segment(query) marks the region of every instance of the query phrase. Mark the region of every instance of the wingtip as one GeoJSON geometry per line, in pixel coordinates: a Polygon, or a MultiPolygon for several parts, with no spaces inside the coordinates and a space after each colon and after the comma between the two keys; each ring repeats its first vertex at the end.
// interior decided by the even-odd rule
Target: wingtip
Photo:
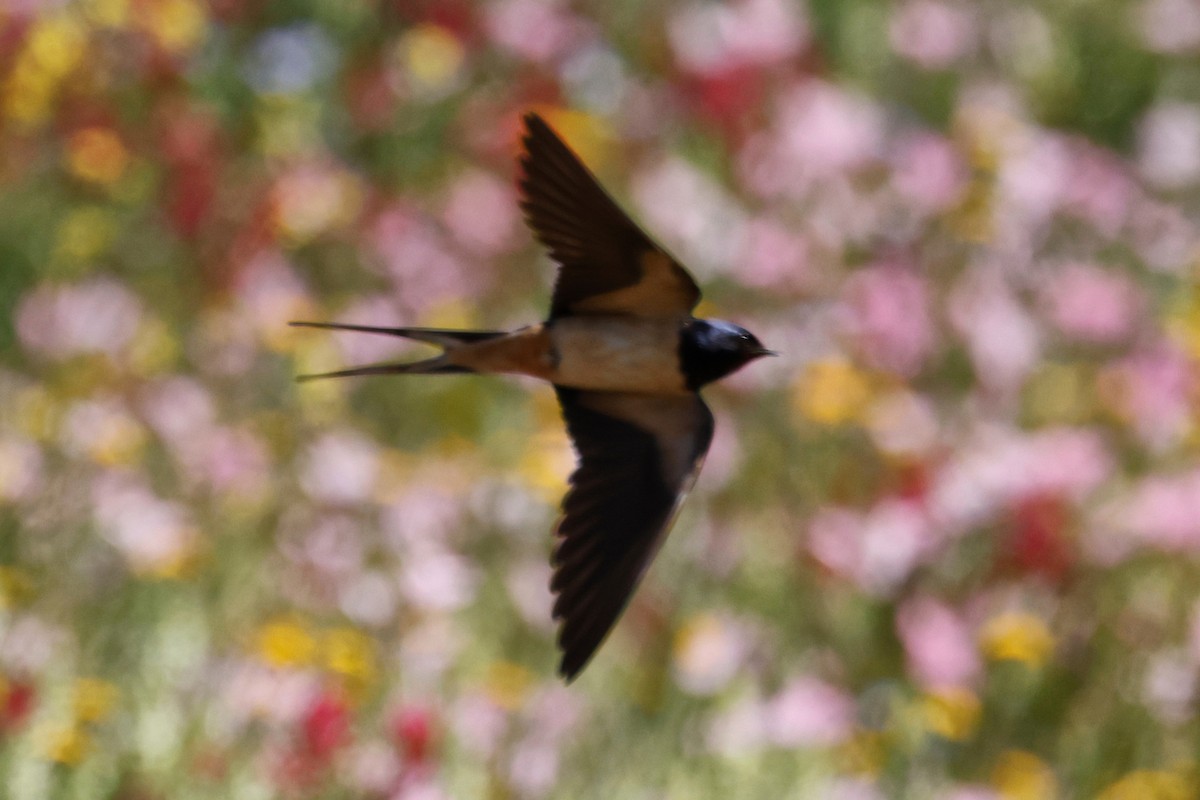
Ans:
{"type": "Polygon", "coordinates": [[[570,653],[564,653],[560,661],[558,672],[559,677],[563,680],[564,684],[569,685],[577,679],[590,659],[579,660],[577,655],[573,657],[570,653]]]}
{"type": "Polygon", "coordinates": [[[535,128],[544,128],[548,126],[543,117],[536,111],[530,110],[523,115],[523,121],[527,132],[532,133],[535,128]]]}

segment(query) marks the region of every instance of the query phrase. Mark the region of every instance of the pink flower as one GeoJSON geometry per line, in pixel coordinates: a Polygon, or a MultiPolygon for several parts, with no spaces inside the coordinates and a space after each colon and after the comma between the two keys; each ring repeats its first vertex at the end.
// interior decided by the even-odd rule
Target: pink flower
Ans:
{"type": "Polygon", "coordinates": [[[1150,49],[1165,53],[1182,54],[1194,53],[1200,46],[1200,8],[1191,0],[1149,0],[1139,5],[1137,13],[1143,38],[1150,49]]]}
{"type": "Polygon", "coordinates": [[[479,580],[478,573],[467,559],[456,553],[433,546],[416,548],[407,554],[400,580],[401,591],[406,600],[417,608],[435,611],[452,611],[466,606],[474,599],[479,580]]]}
{"type": "Polygon", "coordinates": [[[1102,344],[1115,342],[1127,337],[1133,330],[1143,300],[1134,282],[1122,273],[1086,264],[1073,263],[1056,270],[1041,290],[1049,318],[1063,334],[1081,341],[1102,344]]]}
{"type": "Polygon", "coordinates": [[[178,446],[187,440],[207,435],[215,423],[216,411],[214,399],[209,389],[195,378],[180,376],[171,376],[153,382],[141,393],[139,406],[141,413],[160,438],[173,446],[178,446]]]}
{"type": "Polygon", "coordinates": [[[1080,502],[1108,480],[1114,468],[1113,459],[1100,435],[1092,429],[1050,428],[1029,436],[1002,426],[989,426],[965,437],[958,452],[938,469],[929,493],[930,512],[940,528],[951,534],[963,532],[994,517],[997,513],[1024,499],[1040,493],[1061,496],[1075,503],[1080,502]]]}
{"type": "Polygon", "coordinates": [[[222,681],[220,704],[220,724],[224,732],[232,735],[255,718],[265,719],[274,727],[299,725],[317,697],[323,689],[318,675],[311,671],[279,670],[254,661],[244,661],[227,664],[219,674],[222,681]]]}
{"type": "Polygon", "coordinates": [[[1180,441],[1190,431],[1192,397],[1198,385],[1194,362],[1182,351],[1173,345],[1164,342],[1132,355],[1114,365],[1109,373],[1115,379],[1113,383],[1114,395],[1106,399],[1114,403],[1145,445],[1155,450],[1165,449],[1180,441]]]}
{"type": "Polygon", "coordinates": [[[1197,666],[1184,649],[1168,649],[1151,655],[1144,675],[1141,694],[1144,704],[1160,721],[1170,726],[1182,726],[1193,718],[1192,705],[1196,695],[1197,666]]]}
{"type": "Polygon", "coordinates": [[[1071,145],[1073,165],[1072,177],[1065,190],[1064,209],[1089,223],[1107,239],[1117,237],[1128,218],[1138,190],[1124,163],[1108,151],[1086,142],[1073,141],[1071,145]]]}
{"type": "Polygon", "coordinates": [[[1134,542],[1138,542],[1169,552],[1200,552],[1200,469],[1172,475],[1152,475],[1144,479],[1123,497],[1118,498],[1106,510],[1104,517],[1111,526],[1134,542]]]}
{"type": "Polygon", "coordinates": [[[94,516],[102,536],[124,556],[135,571],[172,570],[194,552],[198,534],[185,505],[159,498],[135,474],[111,471],[99,474],[92,484],[91,499],[94,516]]]}
{"type": "Polygon", "coordinates": [[[1018,130],[1022,135],[1014,135],[999,169],[998,188],[1001,210],[996,219],[1012,235],[1012,227],[1030,228],[1045,222],[1058,209],[1064,198],[1073,175],[1065,140],[1060,136],[1032,128],[1018,130]]]}
{"type": "Polygon", "coordinates": [[[883,142],[883,120],[881,112],[865,98],[820,81],[809,79],[782,94],[774,125],[786,153],[798,173],[823,179],[857,168],[880,155],[883,142]]]}
{"type": "Polygon", "coordinates": [[[300,483],[305,492],[316,501],[334,504],[352,504],[364,502],[372,496],[378,471],[378,448],[371,442],[358,434],[346,431],[324,434],[306,449],[300,468],[300,483]]]}
{"type": "Polygon", "coordinates": [[[668,29],[671,46],[682,69],[697,73],[721,72],[747,65],[772,65],[794,57],[807,45],[808,33],[806,22],[801,16],[796,5],[778,0],[736,0],[736,2],[696,4],[687,6],[669,20],[668,29]]]}
{"type": "Polygon", "coordinates": [[[479,256],[489,256],[508,250],[514,245],[520,217],[515,194],[509,183],[499,180],[494,174],[472,169],[457,179],[451,187],[442,215],[443,221],[461,244],[470,252],[479,256]]]}
{"type": "Polygon", "coordinates": [[[8,612],[11,616],[3,636],[0,636],[0,667],[9,674],[36,675],[48,669],[52,661],[61,660],[73,641],[65,629],[46,622],[33,614],[8,612]]]}
{"type": "Polygon", "coordinates": [[[753,753],[762,749],[766,733],[766,710],[763,702],[756,697],[743,695],[731,705],[714,714],[709,723],[704,742],[712,752],[728,757],[733,757],[753,753]]]}
{"type": "Polygon", "coordinates": [[[542,0],[501,0],[487,5],[484,17],[486,29],[494,41],[514,54],[529,61],[544,63],[558,56],[584,33],[584,26],[559,4],[542,0]]]}
{"type": "Polygon", "coordinates": [[[854,698],[844,690],[832,684],[807,676],[800,676],[789,681],[780,692],[767,702],[765,709],[767,737],[772,743],[786,748],[836,745],[848,738],[853,730],[856,710],[854,698]]]}
{"type": "Polygon", "coordinates": [[[486,292],[490,285],[489,273],[471,267],[455,254],[438,228],[422,215],[400,206],[396,206],[386,210],[375,219],[368,234],[375,252],[396,288],[396,298],[405,312],[415,315],[428,308],[452,299],[475,298],[486,292]]]}
{"type": "Polygon", "coordinates": [[[981,666],[974,636],[968,625],[954,609],[932,598],[919,597],[904,602],[896,614],[897,633],[904,647],[908,668],[915,681],[926,690],[934,690],[970,686],[980,676],[981,666]]]}
{"type": "Polygon", "coordinates": [[[1153,270],[1174,275],[1183,275],[1196,248],[1198,235],[1196,227],[1179,206],[1144,199],[1134,207],[1130,222],[1130,238],[1139,257],[1153,270]]]}
{"type": "Polygon", "coordinates": [[[1141,172],[1148,182],[1162,189],[1177,190],[1193,185],[1200,179],[1200,106],[1176,102],[1161,104],[1150,109],[1142,120],[1138,137],[1138,160],[1141,172]]]}
{"type": "Polygon", "coordinates": [[[215,491],[245,498],[260,497],[267,487],[270,479],[270,461],[266,446],[260,437],[247,430],[220,427],[212,430],[207,437],[193,441],[194,451],[179,451],[193,477],[201,481],[215,491]],[[190,454],[195,460],[186,460],[190,454]]]}
{"type": "Polygon", "coordinates": [[[744,624],[729,617],[713,615],[699,615],[689,620],[677,635],[675,645],[674,673],[678,684],[686,693],[705,696],[716,695],[735,677],[750,651],[752,643],[750,632],[744,624]]]}
{"type": "Polygon", "coordinates": [[[967,186],[969,172],[962,157],[948,140],[932,133],[923,132],[901,140],[891,158],[893,165],[891,180],[894,189],[906,203],[912,203],[925,214],[935,214],[946,210],[960,199],[967,186]]]}
{"type": "Polygon", "coordinates": [[[810,257],[810,246],[807,239],[788,227],[768,218],[751,219],[744,227],[740,253],[736,256],[734,267],[740,281],[749,286],[765,289],[803,292],[813,289],[817,279],[816,270],[810,257]]]}
{"type": "Polygon", "coordinates": [[[835,573],[854,582],[865,591],[877,596],[889,596],[936,547],[940,539],[916,503],[887,498],[865,513],[830,506],[819,510],[810,523],[808,534],[808,549],[816,560],[835,573]]]}
{"type": "Polygon", "coordinates": [[[1015,391],[1040,356],[1041,344],[1039,331],[1031,316],[1019,303],[1012,290],[996,270],[977,266],[965,274],[953,288],[949,302],[949,317],[965,342],[980,383],[985,387],[1004,392],[1015,391]]]}
{"type": "Polygon", "coordinates": [[[21,436],[0,434],[0,504],[29,499],[35,497],[43,484],[44,462],[42,450],[37,444],[21,436]]]}
{"type": "Polygon", "coordinates": [[[364,546],[361,533],[361,525],[347,515],[317,515],[309,513],[287,517],[277,537],[279,550],[292,563],[302,568],[304,574],[333,579],[347,578],[358,573],[361,569],[364,558],[364,546]]]}
{"type": "Polygon", "coordinates": [[[558,744],[556,740],[533,735],[518,742],[514,749],[509,768],[509,778],[518,795],[522,797],[536,798],[548,795],[554,787],[559,771],[559,761],[558,744]]]}
{"type": "Polygon", "coordinates": [[[895,264],[883,264],[858,271],[845,283],[842,326],[867,364],[877,369],[886,370],[910,377],[918,373],[935,346],[936,339],[930,312],[930,303],[926,281],[913,270],[895,264]]]}
{"type": "Polygon", "coordinates": [[[238,272],[236,292],[244,312],[241,316],[251,321],[260,336],[274,336],[286,329],[287,322],[295,318],[298,310],[309,306],[309,298],[307,288],[289,260],[278,250],[262,249],[238,272]]]}
{"type": "Polygon", "coordinates": [[[397,592],[392,581],[379,572],[373,571],[367,571],[351,575],[340,587],[338,593],[338,602],[340,610],[351,620],[362,625],[382,627],[393,619],[398,603],[397,592]]]}
{"type": "Polygon", "coordinates": [[[93,278],[81,283],[64,285],[42,284],[22,297],[15,312],[17,334],[24,345],[30,351],[52,359],[64,359],[81,353],[96,352],[104,353],[113,358],[120,356],[133,338],[141,321],[142,309],[140,299],[122,284],[108,278],[93,278]]]}
{"type": "Polygon", "coordinates": [[[975,23],[970,7],[933,0],[909,0],[892,13],[890,29],[891,44],[896,53],[927,69],[944,69],[966,55],[974,45],[975,23]]]}

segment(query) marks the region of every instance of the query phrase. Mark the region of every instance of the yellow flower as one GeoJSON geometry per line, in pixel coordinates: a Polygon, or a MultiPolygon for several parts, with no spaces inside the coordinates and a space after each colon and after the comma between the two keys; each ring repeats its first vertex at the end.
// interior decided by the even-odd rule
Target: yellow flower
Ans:
{"type": "Polygon", "coordinates": [[[863,730],[858,732],[841,747],[839,758],[845,771],[869,775],[877,775],[882,771],[887,755],[887,738],[885,732],[873,730],[863,730]]]}
{"type": "Polygon", "coordinates": [[[507,661],[498,661],[490,665],[485,680],[485,690],[490,699],[501,707],[510,710],[520,707],[533,683],[533,678],[529,671],[520,665],[507,661]]]}
{"type": "Polygon", "coordinates": [[[949,217],[949,224],[954,233],[967,242],[980,244],[989,242],[995,234],[994,207],[994,194],[990,183],[977,179],[971,183],[963,199],[949,217]]]}
{"type": "Polygon", "coordinates": [[[82,10],[85,16],[99,26],[117,28],[126,26],[130,18],[130,0],[82,0],[82,10]]]}
{"type": "Polygon", "coordinates": [[[177,53],[189,50],[201,42],[207,31],[208,22],[202,4],[194,0],[152,0],[138,6],[139,22],[164,49],[177,53]]]}
{"type": "Polygon", "coordinates": [[[256,107],[254,114],[258,136],[258,149],[267,157],[285,157],[316,150],[321,146],[322,136],[320,127],[322,106],[312,98],[299,96],[266,96],[256,107]]]}
{"type": "Polygon", "coordinates": [[[31,30],[23,55],[31,60],[32,66],[51,78],[58,79],[72,71],[82,60],[87,41],[87,29],[81,22],[67,12],[42,18],[31,30]]]}
{"type": "Polygon", "coordinates": [[[139,328],[129,350],[130,366],[135,373],[141,376],[150,375],[164,371],[174,363],[179,354],[180,348],[179,342],[170,328],[159,319],[147,319],[139,328]]]}
{"type": "Polygon", "coordinates": [[[574,455],[564,433],[560,430],[544,430],[538,433],[527,443],[519,467],[519,472],[527,483],[546,497],[553,498],[561,496],[566,478],[570,473],[574,464],[574,455]]]}
{"type": "Polygon", "coordinates": [[[353,628],[341,627],[329,631],[324,637],[324,661],[329,670],[349,680],[357,689],[371,682],[376,677],[376,667],[374,643],[370,637],[353,628]]]}
{"type": "Polygon", "coordinates": [[[104,419],[100,428],[94,432],[94,438],[88,443],[88,453],[97,463],[107,466],[117,466],[135,463],[140,458],[148,438],[142,426],[131,416],[121,414],[110,416],[104,419]]]}
{"type": "Polygon", "coordinates": [[[141,576],[159,580],[181,580],[196,574],[203,561],[203,553],[199,545],[201,540],[197,531],[190,528],[184,530],[178,537],[177,546],[172,552],[166,553],[147,564],[133,566],[141,576]]]}
{"type": "Polygon", "coordinates": [[[86,181],[106,185],[114,184],[122,176],[130,161],[129,153],[115,132],[107,128],[99,127],[89,127],[76,132],[70,137],[67,147],[68,166],[73,174],[86,181]]]}
{"type": "Polygon", "coordinates": [[[35,124],[43,121],[49,114],[57,89],[63,78],[77,66],[83,56],[86,46],[86,30],[72,15],[64,13],[45,17],[34,25],[10,72],[4,95],[4,112],[12,119],[27,124],[35,124]]]}
{"type": "Polygon", "coordinates": [[[20,430],[32,438],[44,441],[52,438],[56,435],[62,414],[62,404],[43,387],[35,385],[21,390],[16,397],[14,417],[20,430]]]}
{"type": "Polygon", "coordinates": [[[74,691],[74,708],[76,719],[82,722],[93,723],[105,719],[116,706],[120,696],[120,692],[117,686],[107,681],[95,678],[81,678],[76,681],[74,691]]]}
{"type": "Polygon", "coordinates": [[[111,214],[103,208],[95,207],[86,207],[71,211],[59,225],[57,231],[56,252],[60,257],[73,261],[84,261],[92,259],[106,250],[111,245],[115,232],[115,225],[111,214]]]}
{"type": "Polygon", "coordinates": [[[78,765],[92,750],[93,744],[88,732],[79,726],[57,724],[41,728],[35,736],[39,752],[50,761],[66,765],[78,765]]]}
{"type": "Polygon", "coordinates": [[[294,619],[284,618],[268,623],[260,629],[257,639],[257,647],[259,655],[268,664],[278,667],[289,667],[306,665],[314,661],[317,653],[317,642],[310,630],[302,623],[294,619]]]}
{"type": "Polygon", "coordinates": [[[1044,663],[1052,652],[1055,645],[1054,638],[1044,621],[1034,615],[1024,612],[1004,612],[990,619],[983,627],[980,637],[981,646],[988,658],[995,660],[1016,660],[1035,667],[1044,663]]]}
{"type": "Polygon", "coordinates": [[[443,27],[433,23],[425,23],[411,29],[400,39],[399,48],[406,73],[419,91],[437,93],[450,87],[459,74],[464,60],[464,49],[457,37],[443,27]]]}
{"type": "MultiPolygon", "coordinates": [[[[33,581],[27,573],[16,567],[5,565],[0,565],[0,609],[10,609],[30,598],[33,594],[33,581]]],[[[0,693],[0,699],[4,695],[0,693]]]]}
{"type": "Polygon", "coordinates": [[[1051,768],[1034,755],[1026,751],[1010,750],[1002,753],[992,771],[991,780],[993,786],[1000,795],[1007,800],[1052,800],[1058,796],[1056,779],[1051,768]]]}
{"type": "Polygon", "coordinates": [[[865,408],[870,398],[871,390],[868,375],[845,360],[831,358],[810,363],[793,389],[793,405],[802,416],[815,422],[828,425],[837,425],[857,419],[865,408]]]}
{"type": "Polygon", "coordinates": [[[1164,327],[1170,336],[1177,342],[1195,359],[1200,359],[1200,293],[1192,289],[1174,293],[1169,301],[1164,321],[1164,327]]]}
{"type": "Polygon", "coordinates": [[[921,704],[921,713],[927,728],[943,738],[953,741],[964,741],[970,738],[978,728],[981,712],[981,703],[974,693],[965,688],[952,687],[932,692],[923,698],[921,704]]]}
{"type": "Polygon", "coordinates": [[[1176,772],[1164,771],[1138,770],[1124,776],[1101,792],[1096,800],[1188,800],[1197,796],[1199,788],[1193,778],[1176,772]]]}
{"type": "Polygon", "coordinates": [[[1028,381],[1025,394],[1025,406],[1033,421],[1040,424],[1054,422],[1076,423],[1085,421],[1094,410],[1096,394],[1095,384],[1085,366],[1078,364],[1060,364],[1048,363],[1037,371],[1028,381]]]}
{"type": "Polygon", "coordinates": [[[6,116],[21,123],[32,125],[43,121],[49,114],[55,87],[54,81],[43,73],[33,69],[23,68],[19,65],[13,71],[5,88],[3,109],[6,116]]]}
{"type": "Polygon", "coordinates": [[[329,231],[343,227],[353,221],[361,207],[364,193],[359,181],[351,174],[343,170],[313,167],[296,170],[281,179],[274,192],[275,225],[288,240],[295,243],[305,243],[329,231]]]}

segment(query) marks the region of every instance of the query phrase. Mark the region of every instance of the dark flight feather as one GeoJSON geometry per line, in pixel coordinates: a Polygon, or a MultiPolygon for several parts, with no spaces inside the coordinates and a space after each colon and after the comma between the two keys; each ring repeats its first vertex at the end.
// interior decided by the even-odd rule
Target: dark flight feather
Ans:
{"type": "Polygon", "coordinates": [[[697,394],[659,396],[583,391],[556,387],[567,427],[579,456],[579,465],[571,477],[571,488],[563,502],[563,516],[556,530],[559,540],[553,559],[555,570],[551,586],[556,598],[552,614],[560,621],[559,644],[563,654],[559,672],[569,681],[582,670],[616,622],[663,539],[681,499],[691,485],[711,441],[714,419],[697,394]]]}

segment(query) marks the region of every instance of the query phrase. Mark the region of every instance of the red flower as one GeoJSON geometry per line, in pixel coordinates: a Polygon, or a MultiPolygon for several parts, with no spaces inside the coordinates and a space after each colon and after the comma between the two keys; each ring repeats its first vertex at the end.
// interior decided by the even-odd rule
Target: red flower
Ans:
{"type": "Polygon", "coordinates": [[[321,693],[305,714],[302,722],[303,738],[303,748],[308,755],[322,762],[328,761],[336,751],[350,740],[350,712],[343,698],[338,694],[329,691],[321,693]]]}
{"type": "Polygon", "coordinates": [[[9,683],[0,697],[0,733],[17,730],[28,718],[34,707],[36,699],[36,694],[33,684],[17,680],[9,683]]]}
{"type": "Polygon", "coordinates": [[[1013,526],[1008,542],[1009,551],[1007,555],[1010,563],[1020,572],[1039,574],[1056,581],[1061,580],[1070,570],[1074,561],[1073,547],[1068,535],[1069,510],[1062,498],[1055,495],[1036,494],[1020,500],[1013,512],[1013,526]]]}
{"type": "Polygon", "coordinates": [[[391,731],[406,767],[414,767],[428,763],[436,746],[436,732],[433,712],[430,708],[419,706],[407,706],[400,709],[392,716],[391,731]]]}

